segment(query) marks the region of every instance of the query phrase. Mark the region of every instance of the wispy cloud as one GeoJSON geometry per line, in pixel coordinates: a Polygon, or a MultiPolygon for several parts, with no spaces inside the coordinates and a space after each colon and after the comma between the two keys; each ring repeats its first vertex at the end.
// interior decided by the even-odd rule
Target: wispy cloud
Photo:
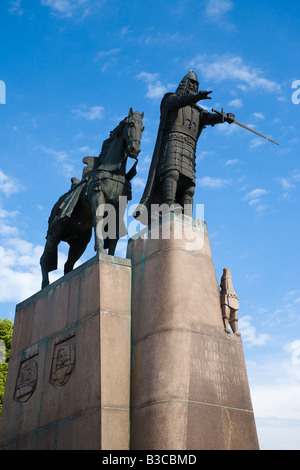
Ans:
{"type": "Polygon", "coordinates": [[[270,338],[268,334],[266,333],[261,333],[257,334],[256,328],[253,325],[251,316],[245,316],[239,319],[239,331],[241,332],[242,336],[243,342],[247,343],[248,346],[263,346],[270,338]]]}
{"type": "Polygon", "coordinates": [[[192,35],[188,37],[178,32],[173,33],[165,32],[158,31],[158,32],[146,36],[146,37],[142,36],[140,39],[141,42],[146,45],[151,46],[158,44],[161,46],[165,46],[182,43],[183,41],[187,41],[192,38],[192,35]]]}
{"type": "Polygon", "coordinates": [[[97,53],[95,58],[95,62],[101,61],[103,64],[101,71],[103,72],[110,66],[116,63],[118,59],[118,57],[117,57],[121,50],[121,48],[114,48],[106,51],[104,50],[97,53]]]}
{"type": "Polygon", "coordinates": [[[10,238],[14,236],[18,236],[19,232],[17,228],[18,227],[13,226],[12,223],[16,217],[20,215],[18,211],[9,211],[4,208],[3,207],[1,203],[0,206],[0,234],[1,238],[6,237],[10,238]]]}
{"type": "Polygon", "coordinates": [[[200,178],[198,180],[198,184],[202,187],[209,189],[220,189],[226,187],[231,183],[231,179],[213,178],[209,176],[204,176],[206,177],[200,178]]]}
{"type": "Polygon", "coordinates": [[[248,202],[249,206],[253,206],[258,214],[261,214],[266,211],[269,207],[269,205],[262,203],[261,202],[261,198],[267,195],[270,192],[267,190],[262,188],[258,188],[249,192],[245,195],[243,199],[248,202]]]}
{"type": "MultiPolygon", "coordinates": [[[[76,10],[80,7],[87,7],[89,2],[89,0],[41,0],[42,5],[50,7],[53,12],[54,13],[59,15],[63,17],[72,17],[73,14],[75,10],[76,10]]],[[[88,14],[88,9],[84,9],[84,14],[88,14]]]]}
{"type": "MultiPolygon", "coordinates": [[[[257,138],[252,139],[249,145],[249,149],[251,150],[254,150],[261,146],[266,144],[266,141],[261,138],[257,137],[257,138]]],[[[255,126],[251,126],[252,128],[255,126]]]]}
{"type": "Polygon", "coordinates": [[[197,155],[197,159],[201,160],[210,156],[214,155],[216,153],[213,151],[201,151],[199,155],[197,155]]]}
{"type": "Polygon", "coordinates": [[[225,56],[218,57],[211,59],[206,56],[198,56],[190,62],[190,65],[199,70],[206,79],[206,80],[218,82],[226,81],[230,82],[235,81],[238,88],[244,91],[253,90],[259,90],[270,93],[279,92],[280,90],[280,85],[274,81],[264,77],[264,72],[261,70],[245,63],[241,57],[237,56],[223,55],[225,56]]]}
{"type": "Polygon", "coordinates": [[[103,118],[103,114],[104,108],[101,106],[91,106],[89,107],[85,105],[83,105],[78,108],[72,110],[72,113],[78,117],[81,117],[90,120],[99,119],[103,118]]]}
{"type": "Polygon", "coordinates": [[[22,189],[22,185],[14,178],[5,174],[4,172],[0,170],[0,192],[4,193],[6,196],[10,196],[12,194],[17,193],[22,189]]]}
{"type": "Polygon", "coordinates": [[[225,163],[226,166],[230,165],[234,165],[238,163],[239,161],[239,159],[229,159],[231,160],[227,160],[225,163]]]}
{"type": "Polygon", "coordinates": [[[213,22],[217,22],[221,20],[224,16],[228,12],[233,9],[234,5],[232,1],[230,0],[207,0],[206,4],[205,13],[208,19],[212,21],[213,22]]]}
{"type": "Polygon", "coordinates": [[[252,192],[247,193],[244,199],[252,201],[254,199],[260,198],[262,196],[268,194],[269,191],[268,191],[264,189],[258,188],[251,191],[252,192]]]}
{"type": "Polygon", "coordinates": [[[161,97],[167,92],[167,88],[162,84],[159,78],[159,74],[157,73],[150,73],[142,71],[135,77],[140,80],[141,80],[146,83],[147,87],[147,90],[146,97],[153,99],[163,98],[161,97]]]}
{"type": "Polygon", "coordinates": [[[133,180],[133,186],[134,186],[138,189],[143,189],[145,188],[146,180],[146,179],[139,177],[135,177],[133,180]]]}
{"type": "Polygon", "coordinates": [[[114,48],[106,51],[102,51],[98,52],[95,58],[95,61],[99,61],[98,60],[109,56],[113,56],[118,54],[121,50],[121,48],[114,48]]]}
{"type": "Polygon", "coordinates": [[[8,10],[10,14],[15,14],[19,16],[22,16],[24,12],[22,8],[21,7],[21,1],[23,0],[13,0],[9,2],[9,8],[8,10]]]}
{"type": "Polygon", "coordinates": [[[259,112],[255,112],[254,114],[254,118],[255,117],[258,119],[265,119],[265,117],[263,113],[259,112]]]}
{"type": "Polygon", "coordinates": [[[236,108],[241,108],[243,107],[243,103],[241,99],[235,99],[228,102],[228,105],[236,108]]]}
{"type": "Polygon", "coordinates": [[[292,191],[300,181],[300,171],[296,169],[291,172],[288,176],[284,176],[277,178],[280,184],[283,191],[282,198],[288,200],[292,199],[291,198],[292,191]]]}
{"type": "MultiPolygon", "coordinates": [[[[1,286],[0,295],[0,302],[19,302],[27,298],[35,293],[40,289],[41,283],[41,274],[39,262],[40,257],[44,248],[40,245],[36,245],[19,237],[17,233],[13,233],[9,236],[8,234],[6,239],[1,241],[0,252],[0,263],[1,267],[0,274],[0,282],[1,286]]],[[[66,260],[66,255],[60,252],[58,258],[59,262],[58,271],[52,274],[51,283],[63,275],[63,266],[66,260]]]]}
{"type": "Polygon", "coordinates": [[[51,148],[48,148],[44,146],[41,146],[40,149],[41,150],[48,155],[54,158],[55,163],[59,166],[61,172],[66,178],[70,178],[74,176],[74,167],[72,161],[69,156],[69,154],[65,151],[57,151],[51,148]]]}

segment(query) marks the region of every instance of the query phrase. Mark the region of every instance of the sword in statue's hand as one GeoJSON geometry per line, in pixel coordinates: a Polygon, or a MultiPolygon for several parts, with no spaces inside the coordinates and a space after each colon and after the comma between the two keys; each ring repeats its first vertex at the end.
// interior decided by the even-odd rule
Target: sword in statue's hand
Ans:
{"type": "Polygon", "coordinates": [[[214,112],[218,114],[223,116],[224,120],[228,121],[226,122],[234,123],[239,126],[263,138],[277,145],[279,145],[278,143],[265,136],[251,128],[235,120],[233,115],[230,113],[226,114],[223,110],[223,108],[221,112],[214,109],[212,109],[212,112],[214,112]]]}

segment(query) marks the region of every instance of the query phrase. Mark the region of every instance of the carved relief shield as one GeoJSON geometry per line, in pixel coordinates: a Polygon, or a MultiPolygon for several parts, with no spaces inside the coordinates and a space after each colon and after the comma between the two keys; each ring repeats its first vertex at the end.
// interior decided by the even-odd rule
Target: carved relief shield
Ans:
{"type": "Polygon", "coordinates": [[[75,346],[73,342],[69,340],[64,341],[60,342],[55,345],[52,363],[50,381],[53,385],[61,386],[65,385],[68,381],[72,373],[75,363],[75,346]]]}
{"type": "Polygon", "coordinates": [[[36,387],[38,375],[38,366],[36,361],[32,359],[24,360],[20,365],[15,391],[14,398],[21,403],[25,403],[32,395],[36,387]]]}

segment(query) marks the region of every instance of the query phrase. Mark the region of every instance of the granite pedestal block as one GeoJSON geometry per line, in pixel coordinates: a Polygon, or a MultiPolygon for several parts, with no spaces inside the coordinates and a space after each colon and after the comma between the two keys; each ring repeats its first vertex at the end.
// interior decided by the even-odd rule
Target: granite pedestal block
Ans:
{"type": "Polygon", "coordinates": [[[117,449],[125,450],[129,448],[130,353],[131,271],[130,261],[106,255],[94,258],[17,306],[3,410],[0,425],[0,449],[34,450],[117,449]]]}
{"type": "Polygon", "coordinates": [[[230,449],[258,449],[258,443],[241,338],[224,332],[220,300],[220,291],[213,263],[207,227],[204,222],[170,213],[169,215],[138,234],[129,241],[127,256],[132,262],[132,367],[131,390],[131,449],[163,450],[230,449]]]}

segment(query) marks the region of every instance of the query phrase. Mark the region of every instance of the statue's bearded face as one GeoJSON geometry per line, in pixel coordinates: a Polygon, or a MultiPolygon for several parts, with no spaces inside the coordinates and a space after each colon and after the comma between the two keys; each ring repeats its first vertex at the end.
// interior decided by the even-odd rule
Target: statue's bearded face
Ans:
{"type": "Polygon", "coordinates": [[[188,93],[197,93],[198,91],[198,82],[194,80],[189,80],[188,87],[188,93]]]}

